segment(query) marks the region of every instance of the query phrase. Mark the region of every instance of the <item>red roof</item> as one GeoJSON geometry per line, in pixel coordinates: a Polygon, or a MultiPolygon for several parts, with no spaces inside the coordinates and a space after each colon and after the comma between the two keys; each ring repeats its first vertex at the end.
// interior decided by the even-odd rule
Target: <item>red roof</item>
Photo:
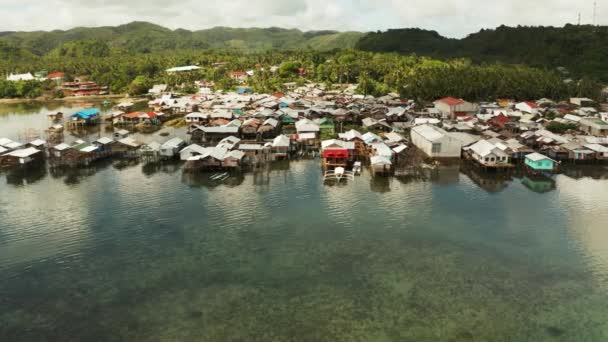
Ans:
{"type": "Polygon", "coordinates": [[[231,72],[230,75],[235,76],[244,76],[248,74],[246,72],[242,72],[238,71],[236,72],[231,72]]]}
{"type": "Polygon", "coordinates": [[[496,116],[491,119],[490,120],[491,123],[500,127],[504,128],[505,124],[512,122],[512,120],[504,115],[503,114],[499,114],[501,115],[496,116]]]}
{"type": "Polygon", "coordinates": [[[439,102],[440,102],[448,104],[450,106],[454,106],[465,103],[465,101],[461,99],[457,99],[452,97],[447,97],[436,101],[439,102]]]}
{"type": "Polygon", "coordinates": [[[279,98],[279,99],[284,97],[285,96],[284,93],[279,93],[281,92],[277,93],[276,93],[272,95],[273,97],[278,98],[279,98]]]}
{"type": "Polygon", "coordinates": [[[328,159],[345,159],[349,158],[349,151],[345,149],[325,149],[323,152],[323,158],[328,159]]]}
{"type": "Polygon", "coordinates": [[[534,102],[528,101],[525,102],[530,108],[535,109],[539,108],[538,104],[534,102]]]}
{"type": "Polygon", "coordinates": [[[48,75],[47,76],[48,79],[52,79],[63,78],[65,75],[65,73],[61,72],[55,72],[48,75]]]}
{"type": "Polygon", "coordinates": [[[149,119],[150,118],[153,118],[158,116],[158,113],[154,112],[134,112],[130,113],[124,114],[122,116],[126,118],[134,119],[138,118],[143,115],[147,115],[149,119]]]}

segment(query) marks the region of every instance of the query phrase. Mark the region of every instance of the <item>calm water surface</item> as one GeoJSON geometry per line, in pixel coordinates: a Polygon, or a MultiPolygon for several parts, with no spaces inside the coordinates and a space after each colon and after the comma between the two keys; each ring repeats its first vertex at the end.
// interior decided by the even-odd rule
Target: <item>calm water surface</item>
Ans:
{"type": "MultiPolygon", "coordinates": [[[[114,162],[99,163],[93,168],[65,171],[7,172],[0,175],[0,341],[607,341],[608,335],[608,184],[606,168],[580,169],[544,182],[515,178],[503,181],[453,169],[443,170],[428,180],[371,179],[367,173],[345,186],[323,186],[318,161],[300,161],[229,179],[223,184],[215,184],[205,175],[183,175],[179,165],[154,166],[114,162]]],[[[0,136],[6,136],[5,124],[19,126],[19,120],[29,121],[34,115],[0,115],[0,136]]]]}

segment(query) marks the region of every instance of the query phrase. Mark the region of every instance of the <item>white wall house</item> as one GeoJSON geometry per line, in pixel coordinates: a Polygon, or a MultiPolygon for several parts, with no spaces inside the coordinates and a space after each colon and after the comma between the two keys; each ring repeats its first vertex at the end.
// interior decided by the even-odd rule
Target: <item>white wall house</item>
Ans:
{"type": "Polygon", "coordinates": [[[411,137],[412,143],[416,146],[428,156],[434,158],[460,158],[463,144],[461,140],[455,138],[444,130],[435,126],[425,125],[413,127],[411,133],[411,137]]]}
{"type": "Polygon", "coordinates": [[[459,99],[447,97],[434,102],[435,109],[439,111],[443,118],[450,118],[454,119],[460,116],[470,116],[478,113],[480,109],[479,105],[472,103],[459,99]]]}
{"type": "Polygon", "coordinates": [[[522,112],[532,114],[536,114],[540,108],[539,105],[534,102],[528,101],[527,102],[523,102],[517,103],[514,108],[522,112]]]}
{"type": "Polygon", "coordinates": [[[494,144],[486,140],[481,140],[467,148],[472,158],[479,162],[480,164],[488,166],[493,165],[504,165],[509,164],[510,160],[509,155],[497,146],[494,144]]]}
{"type": "Polygon", "coordinates": [[[8,81],[14,81],[12,82],[23,81],[27,81],[34,80],[35,78],[31,73],[21,74],[13,74],[11,73],[7,78],[8,81]]]}

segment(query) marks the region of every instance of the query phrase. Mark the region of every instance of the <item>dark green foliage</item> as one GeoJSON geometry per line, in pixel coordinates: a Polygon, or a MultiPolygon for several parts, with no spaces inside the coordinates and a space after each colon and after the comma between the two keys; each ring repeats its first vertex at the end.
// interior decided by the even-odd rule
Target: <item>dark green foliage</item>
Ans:
{"type": "Polygon", "coordinates": [[[578,127],[577,126],[576,124],[567,124],[556,122],[550,122],[545,128],[553,133],[560,134],[562,134],[569,130],[574,130],[578,127]]]}
{"type": "MultiPolygon", "coordinates": [[[[443,61],[412,55],[385,54],[346,50],[331,53],[311,50],[286,52],[272,51],[260,53],[224,52],[205,52],[178,50],[162,53],[129,53],[111,48],[108,56],[104,43],[97,40],[68,43],[70,50],[61,56],[54,52],[42,57],[20,60],[10,59],[0,60],[0,74],[43,70],[65,72],[68,76],[85,74],[100,85],[108,86],[112,93],[145,94],[153,84],[164,83],[179,90],[183,86],[192,90],[193,81],[206,80],[215,82],[218,89],[231,90],[238,86],[229,76],[230,71],[256,70],[255,76],[248,79],[247,85],[262,94],[285,90],[283,84],[287,82],[296,82],[299,86],[308,80],[332,85],[338,83],[360,83],[359,93],[380,96],[392,91],[399,92],[406,98],[412,98],[422,101],[431,101],[444,96],[462,97],[471,100],[493,100],[497,98],[510,98],[518,100],[527,100],[545,97],[560,100],[574,96],[597,97],[601,84],[588,79],[566,83],[558,72],[518,65],[491,64],[477,65],[468,60],[459,59],[443,61]],[[202,68],[194,72],[167,74],[165,69],[183,65],[196,65],[202,68]],[[305,77],[298,76],[298,67],[308,70],[305,77]],[[270,66],[280,66],[277,72],[269,72],[270,66]],[[214,66],[220,62],[226,65],[221,67],[214,66]]],[[[22,89],[12,89],[12,85],[5,85],[0,95],[7,97],[25,96],[31,97],[39,93],[26,87],[22,89]]],[[[52,91],[41,83],[39,89],[52,91]]]]}
{"type": "Polygon", "coordinates": [[[365,51],[411,53],[442,58],[454,58],[465,57],[477,62],[521,64],[544,68],[553,68],[564,67],[574,77],[578,78],[584,75],[594,79],[608,81],[608,66],[605,62],[608,58],[608,27],[566,25],[562,28],[550,27],[511,27],[501,26],[494,30],[483,30],[459,40],[445,38],[433,31],[414,29],[395,30],[379,33],[369,33],[358,42],[356,47],[365,51]]]}

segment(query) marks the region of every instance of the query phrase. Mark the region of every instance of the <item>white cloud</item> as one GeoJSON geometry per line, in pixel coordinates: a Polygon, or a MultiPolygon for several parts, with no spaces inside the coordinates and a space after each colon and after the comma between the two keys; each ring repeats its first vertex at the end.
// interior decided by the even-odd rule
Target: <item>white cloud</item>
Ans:
{"type": "MultiPolygon", "coordinates": [[[[21,0],[18,4],[13,0],[0,0],[0,31],[13,30],[65,29],[78,26],[120,25],[134,20],[148,21],[172,28],[201,29],[217,26],[246,27],[269,27],[274,26],[307,30],[327,29],[372,31],[390,28],[417,27],[436,30],[441,34],[452,37],[460,37],[483,28],[493,28],[500,25],[550,25],[561,26],[567,23],[575,23],[580,12],[584,23],[592,23],[592,1],[581,2],[566,0],[547,0],[527,1],[519,0],[490,2],[486,0],[341,0],[334,1],[322,0],[209,0],[205,1],[187,0],[170,2],[165,0],[48,0],[43,2],[36,0],[21,0]]],[[[598,8],[598,24],[607,24],[608,6],[598,8]]]]}

